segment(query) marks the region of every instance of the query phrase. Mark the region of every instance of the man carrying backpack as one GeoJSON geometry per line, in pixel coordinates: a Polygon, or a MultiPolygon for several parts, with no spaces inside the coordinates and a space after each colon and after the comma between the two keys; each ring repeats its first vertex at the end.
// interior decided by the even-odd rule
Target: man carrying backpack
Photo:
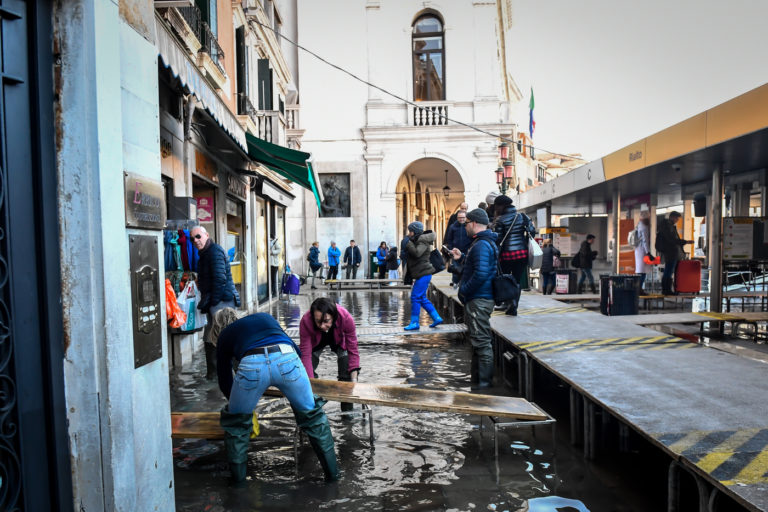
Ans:
{"type": "Polygon", "coordinates": [[[664,270],[662,280],[662,293],[665,295],[671,295],[675,294],[673,287],[673,277],[678,261],[684,258],[685,254],[683,250],[683,246],[694,242],[680,239],[676,226],[676,224],[682,216],[678,211],[672,211],[669,215],[667,219],[664,219],[659,223],[655,245],[657,252],[662,254],[664,258],[664,270]]]}

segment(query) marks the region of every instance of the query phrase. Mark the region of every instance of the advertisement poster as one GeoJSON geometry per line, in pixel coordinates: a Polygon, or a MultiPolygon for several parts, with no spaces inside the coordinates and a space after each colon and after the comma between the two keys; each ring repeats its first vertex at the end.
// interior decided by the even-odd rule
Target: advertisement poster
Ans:
{"type": "Polygon", "coordinates": [[[753,219],[749,218],[725,218],[723,228],[723,259],[728,260],[751,260],[753,257],[753,219]]]}
{"type": "Polygon", "coordinates": [[[214,211],[213,204],[213,199],[212,195],[207,197],[200,197],[196,198],[197,204],[197,213],[198,219],[200,223],[208,223],[213,222],[214,211]]]}

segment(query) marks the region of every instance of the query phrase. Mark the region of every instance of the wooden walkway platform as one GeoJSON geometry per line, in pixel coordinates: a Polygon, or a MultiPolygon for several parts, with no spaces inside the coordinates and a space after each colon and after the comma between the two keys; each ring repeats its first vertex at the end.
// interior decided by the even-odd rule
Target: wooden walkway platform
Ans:
{"type": "MultiPolygon", "coordinates": [[[[405,331],[403,327],[358,327],[356,331],[358,338],[363,337],[374,337],[391,335],[406,336],[419,335],[423,336],[428,335],[440,335],[452,333],[463,333],[467,330],[465,324],[441,324],[435,328],[431,328],[426,325],[422,325],[418,331],[405,331]]],[[[289,328],[283,330],[293,339],[299,339],[299,328],[289,328]]]]}
{"type": "Polygon", "coordinates": [[[377,289],[385,288],[390,286],[394,287],[403,286],[403,279],[377,279],[343,279],[325,280],[324,283],[331,289],[335,288],[339,290],[343,287],[362,286],[366,286],[370,289],[379,288],[377,289]]]}

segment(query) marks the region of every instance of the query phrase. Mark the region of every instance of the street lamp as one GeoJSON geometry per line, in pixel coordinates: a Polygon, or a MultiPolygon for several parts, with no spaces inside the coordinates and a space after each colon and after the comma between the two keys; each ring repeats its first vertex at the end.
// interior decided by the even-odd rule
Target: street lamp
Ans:
{"type": "Polygon", "coordinates": [[[443,190],[444,197],[447,199],[450,193],[450,188],[448,185],[448,174],[449,170],[445,168],[444,173],[445,171],[445,185],[442,190],[443,190]]]}
{"type": "Polygon", "coordinates": [[[507,160],[509,157],[509,144],[505,142],[504,142],[498,146],[499,152],[499,156],[501,160],[507,160]]]}
{"type": "Polygon", "coordinates": [[[508,160],[503,162],[503,167],[498,167],[495,172],[496,176],[496,180],[500,193],[503,195],[510,189],[514,175],[514,163],[508,160]]]}

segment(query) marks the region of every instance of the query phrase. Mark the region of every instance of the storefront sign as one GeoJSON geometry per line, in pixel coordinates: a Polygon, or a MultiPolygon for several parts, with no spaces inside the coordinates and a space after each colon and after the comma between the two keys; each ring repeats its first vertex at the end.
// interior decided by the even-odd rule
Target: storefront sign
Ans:
{"type": "Polygon", "coordinates": [[[218,183],[218,169],[216,163],[210,158],[200,151],[196,149],[195,154],[195,172],[200,175],[208,179],[214,183],[218,183]]]}
{"type": "Polygon", "coordinates": [[[238,197],[243,199],[247,199],[248,182],[239,177],[232,174],[227,174],[227,192],[238,197]]]}
{"type": "Polygon", "coordinates": [[[213,222],[214,210],[214,203],[212,195],[207,197],[197,197],[197,217],[198,221],[202,223],[206,223],[213,222]]]}
{"type": "Polygon", "coordinates": [[[261,192],[262,196],[269,198],[283,205],[288,206],[291,204],[294,198],[287,193],[270,184],[268,181],[264,180],[262,184],[261,192]]]}
{"type": "Polygon", "coordinates": [[[135,228],[154,229],[163,229],[166,219],[166,208],[164,187],[162,183],[139,175],[124,172],[126,226],[135,228]]]}

